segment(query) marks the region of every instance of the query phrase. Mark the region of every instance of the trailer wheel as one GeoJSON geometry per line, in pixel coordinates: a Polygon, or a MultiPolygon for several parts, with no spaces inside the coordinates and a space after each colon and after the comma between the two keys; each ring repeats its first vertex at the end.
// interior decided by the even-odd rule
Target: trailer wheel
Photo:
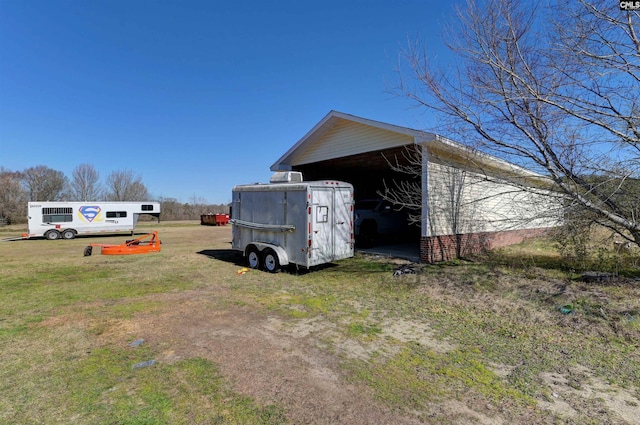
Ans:
{"type": "Polygon", "coordinates": [[[61,237],[60,233],[56,230],[48,230],[44,235],[46,239],[51,240],[56,240],[60,238],[61,237]]]}
{"type": "Polygon", "coordinates": [[[261,262],[260,253],[258,249],[253,246],[247,249],[247,259],[249,267],[253,269],[257,269],[260,268],[261,262]]]}
{"type": "Polygon", "coordinates": [[[272,249],[269,248],[264,250],[264,266],[267,271],[271,273],[275,273],[280,270],[280,266],[279,259],[276,252],[272,249]]]}
{"type": "Polygon", "coordinates": [[[62,238],[67,240],[74,239],[76,235],[76,233],[71,229],[67,229],[62,232],[62,238]]]}

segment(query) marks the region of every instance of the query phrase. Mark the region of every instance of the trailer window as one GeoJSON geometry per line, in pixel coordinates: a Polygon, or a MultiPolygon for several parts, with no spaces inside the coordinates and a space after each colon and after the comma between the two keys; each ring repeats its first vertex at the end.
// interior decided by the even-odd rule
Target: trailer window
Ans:
{"type": "Polygon", "coordinates": [[[73,209],[69,207],[49,207],[47,208],[42,208],[42,219],[43,223],[62,222],[73,222],[73,209]]]}
{"type": "Polygon", "coordinates": [[[72,215],[65,215],[61,214],[57,215],[51,214],[46,214],[48,215],[43,215],[43,222],[45,223],[62,222],[72,222],[72,215]]]}
{"type": "Polygon", "coordinates": [[[328,206],[317,206],[316,209],[316,222],[319,223],[324,223],[328,222],[328,210],[329,212],[328,206]]]}
{"type": "Polygon", "coordinates": [[[151,204],[143,204],[141,210],[144,211],[152,211],[154,210],[154,206],[151,204]]]}
{"type": "Polygon", "coordinates": [[[127,217],[127,212],[125,211],[107,211],[106,213],[106,217],[109,218],[122,218],[127,217]]]}

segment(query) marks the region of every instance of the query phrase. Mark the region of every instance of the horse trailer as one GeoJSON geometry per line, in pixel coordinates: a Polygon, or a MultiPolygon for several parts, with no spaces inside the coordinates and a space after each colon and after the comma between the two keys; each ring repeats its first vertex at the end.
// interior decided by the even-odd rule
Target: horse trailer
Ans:
{"type": "Polygon", "coordinates": [[[73,239],[76,235],[100,233],[106,233],[133,232],[140,215],[145,214],[155,217],[159,220],[160,214],[160,203],[156,202],[28,202],[28,233],[25,237],[44,237],[51,240],[60,239],[73,239]]]}

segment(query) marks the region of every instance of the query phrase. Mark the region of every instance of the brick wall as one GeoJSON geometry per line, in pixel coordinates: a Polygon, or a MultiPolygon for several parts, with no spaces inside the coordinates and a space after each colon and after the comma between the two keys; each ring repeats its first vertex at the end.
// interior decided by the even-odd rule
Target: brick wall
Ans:
{"type": "Polygon", "coordinates": [[[543,235],[548,232],[551,228],[540,228],[538,229],[525,229],[508,231],[477,233],[469,234],[447,235],[428,237],[422,237],[420,244],[420,261],[424,263],[433,263],[443,261],[447,261],[472,254],[480,253],[486,250],[501,247],[518,243],[525,239],[543,235]]]}

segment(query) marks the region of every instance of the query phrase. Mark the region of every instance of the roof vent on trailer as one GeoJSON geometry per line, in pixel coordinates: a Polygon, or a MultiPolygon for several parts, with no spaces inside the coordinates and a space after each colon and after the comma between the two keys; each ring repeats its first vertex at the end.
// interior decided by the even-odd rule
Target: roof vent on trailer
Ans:
{"type": "Polygon", "coordinates": [[[303,181],[302,174],[301,172],[291,171],[278,171],[273,174],[270,179],[270,183],[299,183],[303,181]]]}

